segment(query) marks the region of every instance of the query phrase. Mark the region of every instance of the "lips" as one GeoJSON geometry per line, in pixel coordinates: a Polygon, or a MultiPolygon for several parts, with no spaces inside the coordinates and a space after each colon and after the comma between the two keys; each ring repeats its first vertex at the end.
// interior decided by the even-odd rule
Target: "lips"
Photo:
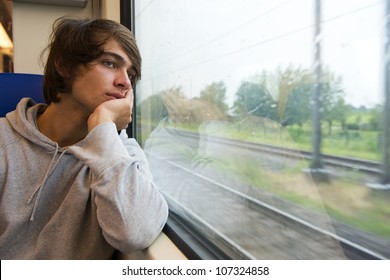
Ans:
{"type": "Polygon", "coordinates": [[[125,96],[119,93],[106,93],[107,96],[112,97],[116,99],[121,99],[125,97],[125,96]]]}

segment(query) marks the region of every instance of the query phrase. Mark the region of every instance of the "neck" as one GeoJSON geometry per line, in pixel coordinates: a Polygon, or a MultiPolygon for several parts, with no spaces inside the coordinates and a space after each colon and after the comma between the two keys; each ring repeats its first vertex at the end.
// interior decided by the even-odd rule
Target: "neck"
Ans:
{"type": "Polygon", "coordinates": [[[81,113],[81,110],[76,110],[71,106],[67,106],[67,103],[62,100],[57,103],[51,103],[42,114],[38,116],[37,123],[39,131],[47,137],[58,144],[61,147],[66,147],[74,144],[85,138],[88,133],[87,121],[88,117],[81,113]]]}

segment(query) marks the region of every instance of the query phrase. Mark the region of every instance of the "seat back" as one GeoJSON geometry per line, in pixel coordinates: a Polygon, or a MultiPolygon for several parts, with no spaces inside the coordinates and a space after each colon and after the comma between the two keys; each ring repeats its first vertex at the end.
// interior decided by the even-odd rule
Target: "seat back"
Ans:
{"type": "Polygon", "coordinates": [[[8,112],[15,110],[16,106],[23,97],[31,97],[35,102],[40,103],[44,103],[43,92],[43,75],[33,74],[11,73],[0,73],[0,117],[4,117],[8,112]]]}

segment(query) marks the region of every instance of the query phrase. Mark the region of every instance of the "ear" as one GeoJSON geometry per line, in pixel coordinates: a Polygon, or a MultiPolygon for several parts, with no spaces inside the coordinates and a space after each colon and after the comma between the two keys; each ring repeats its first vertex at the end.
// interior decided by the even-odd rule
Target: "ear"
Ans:
{"type": "Polygon", "coordinates": [[[68,78],[70,77],[70,73],[69,72],[68,67],[66,67],[61,59],[56,59],[55,62],[55,67],[57,72],[64,78],[68,78]]]}

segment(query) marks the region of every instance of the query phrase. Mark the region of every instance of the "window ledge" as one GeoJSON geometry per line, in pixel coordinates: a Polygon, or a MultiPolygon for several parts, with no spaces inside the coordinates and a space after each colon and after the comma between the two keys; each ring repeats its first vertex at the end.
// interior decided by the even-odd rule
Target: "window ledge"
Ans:
{"type": "Polygon", "coordinates": [[[122,260],[188,260],[184,255],[168,237],[162,232],[150,247],[146,249],[136,251],[130,254],[125,254],[120,252],[116,252],[115,259],[122,260]]]}

